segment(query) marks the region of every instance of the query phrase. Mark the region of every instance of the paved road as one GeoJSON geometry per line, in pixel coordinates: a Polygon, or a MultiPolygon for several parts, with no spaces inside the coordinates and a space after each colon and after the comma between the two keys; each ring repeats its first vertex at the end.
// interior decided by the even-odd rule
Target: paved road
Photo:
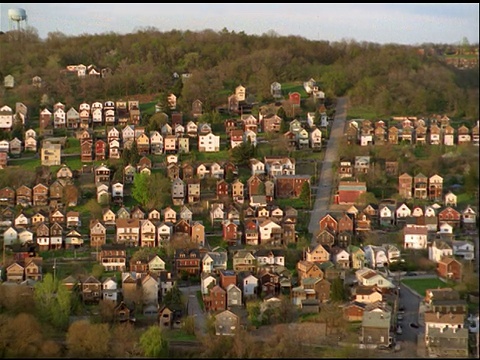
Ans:
{"type": "Polygon", "coordinates": [[[347,98],[338,98],[337,100],[335,116],[333,122],[329,139],[327,144],[326,151],[320,174],[315,203],[310,216],[309,231],[310,234],[314,235],[318,232],[319,226],[319,221],[323,216],[327,214],[329,206],[331,202],[332,188],[334,177],[332,166],[337,160],[340,140],[344,135],[344,129],[346,121],[346,116],[347,98]]]}
{"type": "Polygon", "coordinates": [[[194,317],[195,325],[195,331],[201,335],[205,334],[206,330],[206,321],[207,321],[205,312],[201,308],[196,295],[198,290],[200,292],[200,285],[193,285],[186,287],[180,287],[180,290],[184,296],[188,299],[187,302],[187,315],[194,317]]]}

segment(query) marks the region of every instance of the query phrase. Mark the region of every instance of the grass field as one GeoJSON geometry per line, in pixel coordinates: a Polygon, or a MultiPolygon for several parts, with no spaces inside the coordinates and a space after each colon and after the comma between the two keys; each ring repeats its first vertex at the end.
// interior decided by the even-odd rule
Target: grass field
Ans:
{"type": "Polygon", "coordinates": [[[452,285],[442,281],[441,279],[437,278],[430,278],[426,279],[403,279],[401,282],[405,285],[416,291],[420,296],[425,296],[427,289],[444,288],[449,287],[452,285]]]}

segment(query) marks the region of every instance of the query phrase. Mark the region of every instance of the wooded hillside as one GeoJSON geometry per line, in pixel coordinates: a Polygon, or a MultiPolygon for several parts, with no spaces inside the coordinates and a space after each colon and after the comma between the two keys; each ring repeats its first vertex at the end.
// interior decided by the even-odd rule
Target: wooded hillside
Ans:
{"type": "Polygon", "coordinates": [[[46,40],[40,39],[34,27],[23,32],[11,31],[0,35],[0,77],[12,74],[15,78],[15,89],[1,90],[2,103],[21,101],[34,109],[39,106],[43,94],[47,93],[52,99],[76,106],[81,102],[124,98],[130,95],[151,94],[159,98],[170,92],[177,96],[179,106],[190,106],[193,100],[201,99],[207,111],[223,103],[240,83],[259,101],[270,99],[270,84],[275,81],[283,84],[294,81],[305,81],[313,77],[328,97],[348,95],[353,106],[362,105],[372,106],[385,115],[418,115],[436,113],[476,121],[478,117],[479,77],[478,68],[460,70],[448,65],[437,56],[426,56],[416,47],[392,44],[382,45],[373,43],[313,41],[301,37],[268,35],[257,36],[234,32],[205,30],[200,32],[180,31],[161,32],[151,27],[126,35],[111,33],[70,37],[58,32],[50,32],[46,40]],[[99,68],[110,67],[114,74],[109,78],[85,78],[67,77],[61,72],[66,66],[75,64],[94,65],[99,68]],[[173,72],[193,74],[186,82],[174,81],[173,72]],[[32,86],[32,77],[37,75],[43,79],[45,86],[40,90],[32,86]]]}

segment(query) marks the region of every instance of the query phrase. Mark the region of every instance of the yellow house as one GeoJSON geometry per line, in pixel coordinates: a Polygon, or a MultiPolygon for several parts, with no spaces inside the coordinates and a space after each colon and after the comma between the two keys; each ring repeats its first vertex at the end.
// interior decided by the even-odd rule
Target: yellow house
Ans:
{"type": "Polygon", "coordinates": [[[41,164],[44,165],[48,166],[57,165],[61,165],[61,144],[53,144],[49,142],[44,142],[41,151],[41,164]]]}

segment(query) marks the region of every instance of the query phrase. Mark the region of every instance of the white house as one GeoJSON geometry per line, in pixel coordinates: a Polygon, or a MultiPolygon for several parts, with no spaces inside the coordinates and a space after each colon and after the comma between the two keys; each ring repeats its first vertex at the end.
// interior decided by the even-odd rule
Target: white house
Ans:
{"type": "Polygon", "coordinates": [[[201,287],[202,295],[208,295],[209,291],[209,289],[217,284],[217,280],[211,273],[207,273],[205,272],[201,274],[201,287]]]}
{"type": "Polygon", "coordinates": [[[5,230],[3,234],[4,244],[4,245],[9,246],[11,246],[17,239],[18,241],[18,231],[13,227],[11,226],[5,230]]]}
{"type": "Polygon", "coordinates": [[[212,134],[211,132],[205,135],[199,135],[198,146],[198,151],[201,152],[218,152],[220,149],[220,136],[212,134]]]}
{"type": "Polygon", "coordinates": [[[365,269],[360,269],[355,272],[356,279],[360,285],[369,286],[376,286],[380,288],[395,288],[396,286],[389,280],[374,270],[367,268],[363,268],[365,269]]]}
{"type": "Polygon", "coordinates": [[[0,129],[11,129],[13,124],[14,119],[14,115],[11,107],[5,105],[1,107],[0,108],[0,129]]]}
{"type": "Polygon", "coordinates": [[[118,286],[117,282],[111,277],[107,277],[102,283],[102,299],[105,301],[111,301],[115,303],[117,302],[118,286]]]}
{"type": "Polygon", "coordinates": [[[428,259],[437,263],[444,257],[447,256],[452,256],[453,252],[452,247],[445,242],[443,241],[433,241],[428,247],[428,259]]]}
{"type": "Polygon", "coordinates": [[[428,227],[424,225],[418,225],[408,224],[403,228],[404,246],[405,249],[427,249],[427,243],[428,227]]]}
{"type": "Polygon", "coordinates": [[[280,225],[276,223],[271,220],[268,219],[259,224],[260,242],[263,243],[267,242],[271,240],[272,240],[272,233],[275,231],[279,231],[282,229],[280,225]]]}
{"type": "Polygon", "coordinates": [[[365,260],[369,265],[371,269],[382,268],[389,265],[389,261],[388,256],[385,248],[379,246],[371,245],[367,245],[362,248],[365,254],[365,260]]]}
{"type": "Polygon", "coordinates": [[[453,251],[453,255],[463,257],[463,259],[468,260],[472,260],[475,258],[474,251],[474,244],[468,241],[462,241],[456,240],[452,242],[453,251]]]}
{"type": "Polygon", "coordinates": [[[265,174],[265,164],[259,160],[255,158],[253,158],[251,159],[250,160],[251,173],[252,177],[254,175],[265,174]]]}
{"type": "Polygon", "coordinates": [[[404,203],[403,203],[396,209],[395,214],[397,223],[399,220],[405,220],[406,218],[411,216],[411,209],[404,203]]]}
{"type": "Polygon", "coordinates": [[[240,279],[240,287],[242,290],[244,299],[247,299],[253,297],[257,294],[257,289],[259,285],[259,279],[252,274],[248,274],[248,275],[240,279]]]}

